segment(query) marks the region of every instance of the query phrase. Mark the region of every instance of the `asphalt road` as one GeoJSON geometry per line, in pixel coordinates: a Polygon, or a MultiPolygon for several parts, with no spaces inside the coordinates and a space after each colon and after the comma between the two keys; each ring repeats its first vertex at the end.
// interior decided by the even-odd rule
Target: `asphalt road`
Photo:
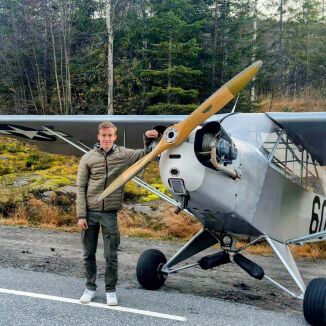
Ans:
{"type": "Polygon", "coordinates": [[[103,285],[99,285],[94,305],[83,305],[78,303],[78,299],[84,289],[84,279],[41,272],[28,271],[16,268],[6,268],[0,267],[0,325],[10,326],[15,325],[57,325],[145,325],[231,325],[306,325],[302,315],[265,310],[251,306],[215,299],[196,296],[190,294],[168,293],[161,291],[148,291],[122,286],[118,286],[119,306],[111,309],[105,305],[105,294],[103,285]],[[153,316],[153,313],[160,313],[163,315],[153,316]]]}

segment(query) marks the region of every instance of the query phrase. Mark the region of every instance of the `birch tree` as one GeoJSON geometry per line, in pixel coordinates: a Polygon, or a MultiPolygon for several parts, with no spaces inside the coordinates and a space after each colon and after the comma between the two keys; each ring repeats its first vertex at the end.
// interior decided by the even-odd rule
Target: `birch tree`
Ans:
{"type": "Polygon", "coordinates": [[[108,100],[107,111],[109,115],[114,113],[113,110],[113,83],[114,79],[113,72],[114,74],[113,67],[113,21],[114,7],[112,1],[113,0],[107,0],[106,9],[106,22],[108,37],[108,72],[107,70],[108,76],[108,100]]]}

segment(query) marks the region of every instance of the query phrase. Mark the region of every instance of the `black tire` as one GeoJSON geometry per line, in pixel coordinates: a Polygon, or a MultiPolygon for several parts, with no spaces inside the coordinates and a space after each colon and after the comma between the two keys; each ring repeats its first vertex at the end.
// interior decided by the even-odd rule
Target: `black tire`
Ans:
{"type": "Polygon", "coordinates": [[[326,325],[326,278],[319,278],[311,280],[308,285],[304,297],[303,306],[303,310],[305,319],[309,324],[314,325],[326,325]]]}
{"type": "Polygon", "coordinates": [[[160,272],[161,267],[167,262],[166,258],[164,254],[160,251],[156,249],[149,249],[142,253],[138,260],[136,272],[138,281],[145,289],[156,290],[162,287],[165,282],[167,275],[160,272]]]}

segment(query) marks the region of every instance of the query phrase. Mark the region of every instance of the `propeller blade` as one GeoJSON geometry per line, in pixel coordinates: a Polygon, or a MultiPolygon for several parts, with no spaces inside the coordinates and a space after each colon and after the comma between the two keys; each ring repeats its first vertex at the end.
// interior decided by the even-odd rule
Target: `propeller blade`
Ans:
{"type": "Polygon", "coordinates": [[[102,192],[98,199],[99,201],[108,196],[117,189],[122,186],[130,180],[161,153],[168,148],[176,146],[182,143],[189,134],[199,125],[214,114],[221,110],[224,106],[234,98],[240,90],[246,86],[259,70],[262,64],[262,61],[257,61],[251,65],[234,77],[214,93],[183,121],[166,129],[160,142],[152,151],[130,167],[125,171],[107,188],[102,192]]]}
{"type": "Polygon", "coordinates": [[[165,134],[175,146],[181,144],[190,133],[198,126],[214,114],[219,111],[237,95],[239,91],[245,87],[253,78],[262,66],[262,61],[258,60],[230,80],[214,93],[183,121],[171,127],[167,128],[165,134]],[[169,137],[169,133],[171,133],[169,137]]]}

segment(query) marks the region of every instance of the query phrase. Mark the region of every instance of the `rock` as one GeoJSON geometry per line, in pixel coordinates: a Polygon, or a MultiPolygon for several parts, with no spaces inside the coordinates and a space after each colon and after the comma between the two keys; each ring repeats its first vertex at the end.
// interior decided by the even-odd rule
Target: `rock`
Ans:
{"type": "Polygon", "coordinates": [[[51,203],[55,194],[54,191],[46,191],[42,193],[41,198],[42,200],[46,202],[51,203]]]}
{"type": "Polygon", "coordinates": [[[53,204],[62,208],[62,209],[69,210],[70,207],[75,204],[77,189],[77,187],[71,186],[65,186],[60,188],[55,191],[56,195],[54,201],[53,199],[53,204]]]}
{"type": "Polygon", "coordinates": [[[76,186],[64,186],[62,187],[57,189],[56,193],[58,194],[62,194],[72,196],[76,196],[77,188],[76,186]]]}
{"type": "Polygon", "coordinates": [[[127,208],[132,210],[137,213],[140,213],[146,215],[150,217],[155,217],[159,215],[161,213],[160,210],[156,209],[154,209],[150,206],[145,204],[134,204],[130,205],[125,205],[127,208]]]}
{"type": "Polygon", "coordinates": [[[19,178],[15,180],[13,184],[16,187],[22,187],[29,184],[31,181],[29,179],[25,178],[19,178]]]}
{"type": "Polygon", "coordinates": [[[77,187],[71,186],[64,186],[54,191],[54,190],[50,191],[46,191],[42,193],[41,198],[44,202],[50,203],[59,206],[66,206],[73,205],[75,202],[77,187]]]}
{"type": "Polygon", "coordinates": [[[146,206],[141,204],[135,204],[133,208],[134,211],[137,212],[142,213],[146,215],[152,215],[153,212],[150,206],[146,206]]]}

